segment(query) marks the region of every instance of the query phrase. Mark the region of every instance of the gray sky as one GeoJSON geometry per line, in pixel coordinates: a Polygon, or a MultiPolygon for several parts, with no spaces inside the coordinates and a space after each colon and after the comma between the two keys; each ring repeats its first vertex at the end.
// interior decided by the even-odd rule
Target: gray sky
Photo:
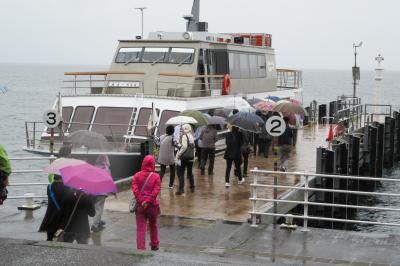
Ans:
{"type": "MultiPolygon", "coordinates": [[[[349,69],[354,63],[353,50],[352,46],[353,42],[363,41],[363,45],[359,51],[358,61],[363,70],[372,69],[376,66],[374,59],[379,52],[385,57],[384,68],[390,70],[400,70],[400,29],[400,19],[398,13],[400,9],[400,2],[395,0],[219,0],[201,0],[201,20],[209,21],[209,32],[264,32],[273,34],[273,46],[276,50],[277,67],[308,69],[349,69]]],[[[140,13],[133,8],[146,5],[145,16],[145,37],[147,32],[160,30],[169,31],[185,31],[185,25],[182,15],[190,13],[192,0],[0,0],[0,62],[25,63],[85,64],[89,65],[102,64],[108,65],[111,61],[118,39],[132,39],[136,35],[140,35],[141,27],[140,13]]]]}

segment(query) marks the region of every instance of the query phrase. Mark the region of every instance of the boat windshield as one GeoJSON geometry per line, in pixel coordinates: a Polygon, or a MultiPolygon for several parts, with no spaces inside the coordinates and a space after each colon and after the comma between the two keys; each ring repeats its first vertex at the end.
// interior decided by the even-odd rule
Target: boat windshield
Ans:
{"type": "Polygon", "coordinates": [[[123,63],[128,64],[132,62],[139,62],[142,52],[142,48],[140,47],[136,47],[134,48],[122,48],[120,49],[116,59],[117,64],[118,63],[123,63]]]}
{"type": "Polygon", "coordinates": [[[193,48],[162,47],[132,47],[128,48],[120,48],[115,60],[116,63],[123,63],[127,65],[131,63],[152,63],[153,65],[157,63],[165,63],[178,64],[178,66],[185,64],[191,64],[194,62],[195,54],[195,49],[193,48]]]}
{"type": "Polygon", "coordinates": [[[142,62],[147,62],[152,63],[163,62],[167,59],[168,51],[169,53],[169,48],[158,48],[146,47],[144,50],[143,56],[142,58],[142,62]]]}
{"type": "Polygon", "coordinates": [[[169,59],[169,63],[179,63],[179,65],[181,65],[187,63],[192,63],[194,58],[194,48],[171,48],[170,58],[169,59]]]}

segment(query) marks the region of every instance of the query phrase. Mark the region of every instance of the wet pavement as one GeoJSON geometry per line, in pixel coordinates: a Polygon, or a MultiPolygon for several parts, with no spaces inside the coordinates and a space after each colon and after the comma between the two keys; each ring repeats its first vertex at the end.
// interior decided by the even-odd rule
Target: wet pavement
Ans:
{"type": "MultiPolygon", "coordinates": [[[[186,192],[183,196],[176,196],[175,193],[178,187],[178,177],[175,178],[175,186],[173,190],[168,189],[169,173],[164,176],[160,199],[162,214],[181,217],[244,222],[250,217],[249,212],[251,204],[249,200],[250,196],[250,184],[252,180],[251,172],[243,185],[237,185],[238,178],[233,175],[233,168],[231,175],[231,187],[225,188],[225,171],[226,163],[222,156],[217,156],[215,163],[214,175],[201,175],[196,162],[194,166],[194,173],[196,189],[194,193],[190,192],[188,180],[185,180],[186,192]]],[[[327,145],[325,141],[328,134],[328,127],[321,125],[306,127],[298,132],[298,138],[297,145],[292,149],[288,171],[302,171],[315,172],[316,162],[316,147],[327,145]]],[[[105,208],[112,211],[118,211],[127,212],[129,200],[132,196],[131,191],[118,193],[118,199],[111,199],[107,201],[105,208]]],[[[261,156],[255,156],[251,155],[249,159],[249,170],[255,167],[265,170],[274,170],[272,148],[268,158],[261,156]]],[[[280,176],[277,184],[294,185],[300,182],[300,177],[296,176],[280,176]]],[[[258,177],[259,184],[272,184],[273,180],[273,176],[269,175],[263,175],[258,177]]],[[[258,196],[267,198],[271,197],[272,189],[264,189],[258,191],[258,196]]],[[[285,192],[281,190],[277,194],[285,192]]]]}
{"type": "Polygon", "coordinates": [[[62,265],[77,265],[81,264],[90,265],[173,265],[357,265],[400,265],[400,236],[387,234],[376,234],[312,228],[310,232],[302,232],[300,227],[294,231],[286,231],[279,228],[274,229],[272,225],[255,228],[245,223],[229,223],[217,221],[160,216],[159,234],[160,238],[160,250],[156,252],[137,252],[135,238],[135,216],[128,213],[105,211],[103,218],[106,222],[106,229],[92,235],[89,245],[63,244],[42,241],[46,237],[44,233],[37,232],[44,211],[44,207],[34,214],[34,219],[24,220],[23,213],[17,211],[12,215],[5,217],[1,213],[0,228],[0,250],[3,265],[62,265]],[[19,241],[4,238],[20,239],[19,241]]]}
{"type": "MultiPolygon", "coordinates": [[[[65,250],[72,258],[69,264],[109,265],[112,257],[112,264],[119,265],[137,264],[142,265],[329,265],[400,265],[400,236],[387,234],[367,234],[345,231],[321,229],[312,229],[307,233],[298,230],[291,232],[278,229],[266,225],[255,228],[246,223],[250,206],[250,189],[251,177],[242,185],[237,185],[237,177],[232,177],[231,187],[225,188],[224,178],[225,162],[220,155],[216,160],[215,174],[201,176],[199,170],[195,170],[196,189],[194,193],[188,192],[183,196],[176,196],[174,191],[167,189],[168,173],[165,177],[160,199],[162,214],[159,221],[160,251],[149,253],[136,253],[136,233],[135,216],[128,212],[129,201],[132,196],[131,191],[119,192],[117,198],[111,197],[107,199],[103,218],[106,222],[106,230],[92,234],[90,244],[86,246],[48,243],[41,241],[46,238],[45,234],[37,232],[45,211],[45,206],[34,212],[34,219],[24,219],[25,214],[10,204],[1,207],[0,218],[0,244],[0,254],[6,254],[6,265],[33,265],[52,264],[66,260],[68,256],[60,254],[60,250],[65,250]],[[5,238],[20,239],[20,241],[3,239],[5,238]]],[[[315,171],[316,157],[315,147],[325,145],[328,128],[323,126],[300,129],[296,148],[292,150],[288,171],[315,171]]],[[[272,153],[268,157],[250,157],[250,168],[273,169],[272,153]]],[[[279,176],[279,184],[296,184],[301,181],[299,177],[287,177],[279,176]]],[[[272,176],[263,176],[258,178],[260,183],[272,183],[272,176]]],[[[264,196],[272,191],[267,189],[258,194],[264,196]]]]}

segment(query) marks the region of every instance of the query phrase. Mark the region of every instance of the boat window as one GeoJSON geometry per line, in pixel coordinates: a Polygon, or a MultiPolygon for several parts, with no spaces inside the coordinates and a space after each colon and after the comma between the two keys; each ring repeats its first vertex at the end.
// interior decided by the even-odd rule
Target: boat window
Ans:
{"type": "Polygon", "coordinates": [[[165,59],[166,61],[169,50],[169,48],[154,48],[146,47],[144,50],[142,61],[142,62],[159,63],[165,62],[165,59]]]}
{"type": "Polygon", "coordinates": [[[169,63],[186,64],[192,64],[194,59],[194,49],[192,48],[171,48],[171,50],[169,58],[169,63]]]}
{"type": "Polygon", "coordinates": [[[233,78],[243,79],[254,78],[266,78],[266,63],[265,55],[262,55],[251,53],[235,52],[231,51],[233,52],[229,52],[229,62],[230,76],[233,78]]]}
{"type": "Polygon", "coordinates": [[[70,130],[68,131],[73,132],[79,130],[88,130],[93,116],[94,110],[95,108],[92,106],[79,106],[75,108],[75,112],[71,123],[70,130]]]}
{"type": "Polygon", "coordinates": [[[91,130],[103,135],[107,137],[111,137],[115,138],[117,137],[121,137],[127,133],[131,117],[132,117],[132,112],[134,112],[134,108],[120,107],[99,107],[97,110],[93,125],[91,130]]]}
{"type": "MultiPolygon", "coordinates": [[[[148,132],[147,127],[149,120],[151,112],[151,108],[141,108],[137,119],[135,127],[134,134],[138,136],[149,136],[150,134],[150,132],[148,132]]],[[[160,110],[156,109],[157,113],[159,113],[159,111],[160,110]]]]}
{"type": "MultiPolygon", "coordinates": [[[[65,132],[67,129],[70,123],[71,116],[73,111],[73,107],[63,107],[62,110],[62,123],[63,131],[65,132]]],[[[59,133],[59,127],[54,128],[54,130],[55,133],[59,133]]],[[[51,130],[49,127],[47,130],[48,135],[49,133],[50,135],[51,130]]]]}
{"type": "Polygon", "coordinates": [[[250,78],[258,78],[258,59],[256,54],[250,54],[249,56],[248,54],[249,62],[250,78]]]}
{"type": "Polygon", "coordinates": [[[72,117],[73,107],[63,107],[62,109],[63,131],[66,131],[70,123],[71,115],[72,117]]]}
{"type": "Polygon", "coordinates": [[[257,73],[259,78],[265,78],[266,76],[266,60],[265,55],[258,55],[257,58],[258,59],[257,66],[257,73]]]}
{"type": "Polygon", "coordinates": [[[239,54],[237,53],[229,53],[229,62],[230,74],[231,78],[240,78],[240,63],[239,54]]]}
{"type": "Polygon", "coordinates": [[[116,58],[116,63],[130,63],[139,62],[142,51],[143,48],[139,47],[135,47],[133,48],[120,48],[116,58]]]}
{"type": "Polygon", "coordinates": [[[166,133],[166,127],[165,123],[171,118],[176,116],[180,113],[176,111],[164,110],[162,113],[159,121],[158,134],[160,136],[166,133]]]}
{"type": "Polygon", "coordinates": [[[229,59],[227,51],[217,51],[214,53],[215,59],[215,74],[223,75],[228,74],[229,68],[229,59]]]}
{"type": "Polygon", "coordinates": [[[249,56],[248,54],[240,53],[240,66],[241,78],[248,78],[250,77],[249,60],[249,56]]]}

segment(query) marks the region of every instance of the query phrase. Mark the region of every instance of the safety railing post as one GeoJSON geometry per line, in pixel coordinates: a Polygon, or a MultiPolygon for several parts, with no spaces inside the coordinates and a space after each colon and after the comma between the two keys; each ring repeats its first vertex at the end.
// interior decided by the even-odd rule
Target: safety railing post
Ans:
{"type": "Polygon", "coordinates": [[[257,195],[257,186],[258,182],[257,177],[258,179],[258,175],[257,170],[259,169],[255,167],[254,169],[253,176],[253,183],[251,195],[252,199],[252,211],[251,218],[252,222],[251,226],[254,227],[258,227],[257,222],[257,215],[253,213],[257,212],[256,211],[256,207],[257,199],[256,201],[257,195]]]}
{"type": "Polygon", "coordinates": [[[33,125],[33,142],[32,145],[34,150],[36,147],[35,148],[36,144],[35,145],[36,137],[36,122],[34,122],[33,125]]]}
{"type": "Polygon", "coordinates": [[[308,194],[309,182],[308,177],[309,176],[305,175],[305,182],[304,199],[304,212],[303,214],[304,218],[304,222],[302,231],[304,232],[308,232],[309,231],[308,226],[308,202],[309,192],[308,194]]]}

